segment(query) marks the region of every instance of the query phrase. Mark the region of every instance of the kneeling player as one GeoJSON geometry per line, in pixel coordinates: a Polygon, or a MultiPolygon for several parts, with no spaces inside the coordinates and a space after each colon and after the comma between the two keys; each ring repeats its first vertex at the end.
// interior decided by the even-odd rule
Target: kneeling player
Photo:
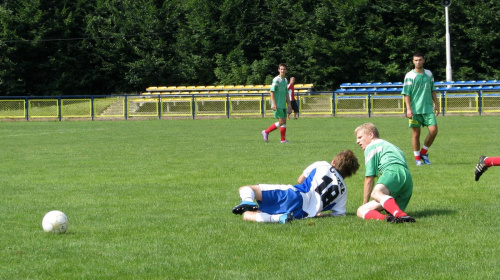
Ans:
{"type": "Polygon", "coordinates": [[[346,150],[336,155],[331,164],[325,161],[316,162],[308,166],[299,177],[297,185],[279,185],[263,184],[239,187],[239,192],[242,202],[232,209],[233,214],[243,214],[243,219],[247,221],[262,222],[289,223],[294,219],[298,219],[316,217],[328,215],[333,216],[345,216],[347,196],[347,190],[343,179],[354,175],[359,168],[358,160],[352,151],[346,150]],[[321,212],[331,210],[330,214],[322,214],[321,212]],[[257,201],[258,205],[253,201],[257,201]]]}
{"type": "Polygon", "coordinates": [[[415,222],[415,219],[404,212],[405,209],[412,195],[413,187],[412,178],[407,165],[405,156],[398,147],[380,138],[378,130],[372,123],[366,123],[356,128],[355,132],[357,143],[364,151],[366,170],[365,175],[363,205],[358,208],[357,213],[358,217],[365,219],[372,219],[383,220],[394,223],[409,222],[415,222]],[[386,210],[390,215],[384,215],[379,211],[386,210]],[[376,184],[374,178],[378,177],[376,184]]]}

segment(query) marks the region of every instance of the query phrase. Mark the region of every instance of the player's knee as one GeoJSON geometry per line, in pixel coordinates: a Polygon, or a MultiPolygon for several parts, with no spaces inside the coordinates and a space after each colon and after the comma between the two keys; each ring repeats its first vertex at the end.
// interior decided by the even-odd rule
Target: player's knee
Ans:
{"type": "Polygon", "coordinates": [[[357,209],[357,216],[361,218],[364,218],[364,216],[367,211],[367,208],[366,210],[364,206],[366,205],[363,205],[361,206],[357,209]]]}
{"type": "Polygon", "coordinates": [[[438,130],[436,126],[435,131],[434,129],[431,133],[434,137],[438,134],[438,130]]]}

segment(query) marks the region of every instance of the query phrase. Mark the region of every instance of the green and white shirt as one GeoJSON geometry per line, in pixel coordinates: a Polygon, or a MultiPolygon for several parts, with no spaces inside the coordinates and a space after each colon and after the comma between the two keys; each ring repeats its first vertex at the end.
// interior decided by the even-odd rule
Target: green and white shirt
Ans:
{"type": "Polygon", "coordinates": [[[433,105],[432,92],[436,90],[434,83],[434,78],[432,73],[430,70],[424,69],[424,73],[420,74],[413,70],[407,73],[404,80],[403,90],[401,94],[410,96],[410,102],[411,108],[414,114],[430,114],[434,112],[433,109],[434,109],[433,105]]]}
{"type": "Polygon", "coordinates": [[[364,153],[366,170],[365,175],[366,177],[370,176],[379,177],[379,172],[383,174],[386,169],[391,165],[399,165],[402,167],[408,168],[407,164],[406,159],[403,153],[398,147],[391,143],[382,139],[376,139],[371,142],[365,149],[364,153]]]}
{"type": "Polygon", "coordinates": [[[286,78],[282,79],[279,75],[273,79],[270,91],[275,93],[274,94],[277,109],[285,109],[287,108],[287,104],[286,99],[288,92],[288,82],[286,78]]]}

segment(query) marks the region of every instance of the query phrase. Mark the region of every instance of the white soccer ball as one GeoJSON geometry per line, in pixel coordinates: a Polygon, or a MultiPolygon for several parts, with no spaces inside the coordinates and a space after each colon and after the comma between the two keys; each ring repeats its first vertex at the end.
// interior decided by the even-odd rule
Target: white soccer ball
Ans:
{"type": "Polygon", "coordinates": [[[67,231],[69,225],[69,221],[66,215],[62,212],[57,210],[53,210],[53,211],[48,212],[44,217],[42,221],[42,226],[45,232],[54,233],[63,233],[67,231]]]}

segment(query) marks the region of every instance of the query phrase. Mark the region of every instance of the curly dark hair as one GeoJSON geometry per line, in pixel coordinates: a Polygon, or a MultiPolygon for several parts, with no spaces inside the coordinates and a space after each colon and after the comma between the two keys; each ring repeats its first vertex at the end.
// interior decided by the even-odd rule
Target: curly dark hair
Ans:
{"type": "Polygon", "coordinates": [[[357,158],[351,150],[344,150],[336,155],[334,159],[333,158],[335,168],[343,178],[347,178],[350,177],[356,173],[360,166],[357,158]]]}

